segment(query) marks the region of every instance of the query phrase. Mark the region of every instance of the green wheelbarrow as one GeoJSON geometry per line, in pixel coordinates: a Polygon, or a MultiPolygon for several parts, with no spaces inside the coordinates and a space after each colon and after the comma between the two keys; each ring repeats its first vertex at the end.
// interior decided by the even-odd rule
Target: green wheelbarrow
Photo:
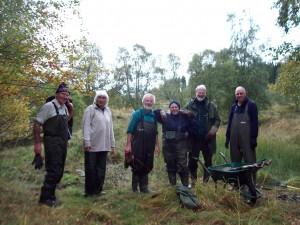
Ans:
{"type": "Polygon", "coordinates": [[[270,164],[272,160],[266,161],[266,159],[262,159],[256,163],[235,162],[217,165],[211,166],[206,168],[200,160],[198,160],[204,168],[210,175],[215,183],[216,188],[217,186],[217,181],[222,181],[230,185],[234,189],[239,191],[245,198],[248,203],[256,203],[257,199],[261,197],[262,193],[255,187],[253,180],[252,174],[258,170],[270,164]]]}

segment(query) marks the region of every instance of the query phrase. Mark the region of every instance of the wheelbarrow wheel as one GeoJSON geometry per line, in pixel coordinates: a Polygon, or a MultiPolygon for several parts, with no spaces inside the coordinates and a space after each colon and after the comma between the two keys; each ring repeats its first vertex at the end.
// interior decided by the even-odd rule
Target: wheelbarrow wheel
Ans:
{"type": "Polygon", "coordinates": [[[246,202],[251,204],[255,204],[257,200],[258,197],[260,197],[258,194],[256,189],[252,183],[248,184],[245,184],[240,187],[240,192],[244,197],[246,202]]]}

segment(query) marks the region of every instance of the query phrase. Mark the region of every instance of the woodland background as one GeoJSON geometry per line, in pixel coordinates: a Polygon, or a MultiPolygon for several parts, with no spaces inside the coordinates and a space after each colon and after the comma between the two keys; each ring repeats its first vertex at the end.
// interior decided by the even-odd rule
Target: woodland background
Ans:
{"type": "MultiPolygon", "coordinates": [[[[117,57],[117,63],[112,70],[105,67],[100,47],[84,38],[73,40],[64,34],[64,23],[71,17],[80,17],[78,10],[81,1],[73,0],[57,0],[49,1],[27,0],[0,0],[0,164],[0,224],[104,224],[267,224],[300,224],[299,198],[300,174],[299,162],[300,130],[299,105],[300,101],[300,45],[296,43],[284,43],[276,48],[269,48],[267,44],[258,46],[256,42],[256,36],[259,28],[247,14],[242,18],[238,18],[234,15],[228,15],[228,22],[232,28],[231,45],[217,52],[208,49],[193,55],[188,66],[189,79],[178,72],[180,58],[171,52],[168,57],[169,65],[163,65],[141,44],[135,44],[130,50],[120,47],[117,57]],[[217,190],[211,179],[206,186],[199,181],[193,190],[200,202],[201,208],[195,211],[182,207],[174,189],[168,186],[165,164],[161,156],[155,159],[154,168],[150,175],[150,189],[155,191],[153,195],[136,195],[130,192],[131,172],[124,169],[123,162],[124,157],[123,152],[126,141],[126,129],[132,112],[141,106],[141,97],[149,91],[157,96],[156,108],[167,109],[168,102],[172,99],[177,99],[182,105],[195,95],[195,87],[200,84],[206,84],[208,97],[217,104],[223,121],[218,132],[217,144],[218,149],[213,158],[213,164],[225,163],[219,153],[223,151],[229,160],[229,152],[224,147],[226,122],[229,109],[234,100],[234,89],[240,85],[245,87],[249,95],[258,105],[260,126],[257,151],[257,158],[272,159],[272,164],[258,172],[258,183],[263,195],[254,206],[247,205],[238,192],[231,191],[219,184],[217,190]],[[38,201],[44,170],[35,170],[31,164],[34,155],[33,150],[32,122],[48,96],[52,96],[61,81],[65,81],[71,88],[71,97],[75,106],[74,125],[74,134],[69,143],[65,173],[57,191],[58,198],[64,205],[55,209],[40,207],[38,201]],[[91,198],[83,198],[84,187],[81,121],[84,110],[92,102],[95,90],[106,89],[110,97],[109,105],[112,110],[116,143],[116,157],[109,157],[104,188],[108,195],[91,198]],[[288,187],[278,187],[278,183],[286,183],[288,187]]],[[[287,33],[300,24],[299,0],[275,0],[273,9],[278,11],[277,23],[287,33]]],[[[202,168],[198,170],[201,178],[202,168]]]]}
{"type": "MultiPolygon", "coordinates": [[[[141,98],[145,93],[150,92],[156,95],[158,103],[155,107],[164,107],[167,102],[175,98],[182,104],[186,103],[194,94],[195,87],[200,84],[206,84],[208,91],[208,97],[216,103],[225,122],[230,106],[234,100],[234,91],[237,86],[241,85],[245,87],[250,98],[256,102],[261,111],[275,104],[292,104],[297,112],[299,110],[300,96],[299,64],[300,58],[300,48],[299,43],[283,43],[275,49],[263,45],[257,46],[256,35],[260,28],[246,12],[243,18],[238,18],[233,14],[229,14],[227,21],[232,28],[231,43],[229,47],[217,52],[208,49],[193,55],[188,66],[189,81],[177,71],[181,63],[180,58],[172,53],[168,55],[169,65],[162,66],[142,44],[135,44],[130,50],[120,47],[117,56],[117,62],[113,69],[105,68],[100,48],[95,43],[91,43],[84,37],[78,40],[71,40],[63,31],[65,21],[72,17],[80,17],[78,10],[81,1],[75,0],[66,1],[60,0],[51,1],[19,0],[14,1],[0,0],[0,7],[0,118],[0,143],[30,137],[32,133],[32,121],[47,97],[53,94],[61,81],[65,81],[70,87],[72,92],[71,96],[75,106],[75,120],[79,129],[83,112],[86,106],[92,103],[93,95],[96,90],[103,89],[107,90],[110,97],[110,107],[134,110],[141,106],[141,98]],[[266,58],[271,56],[274,60],[266,62],[266,58]]],[[[274,1],[274,10],[278,11],[277,24],[287,33],[299,25],[299,1],[274,1]]]]}

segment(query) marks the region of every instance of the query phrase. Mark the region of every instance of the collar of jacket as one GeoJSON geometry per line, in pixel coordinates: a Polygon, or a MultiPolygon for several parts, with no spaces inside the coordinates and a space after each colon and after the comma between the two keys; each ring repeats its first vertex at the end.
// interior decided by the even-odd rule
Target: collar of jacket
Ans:
{"type": "Polygon", "coordinates": [[[93,103],[96,110],[97,109],[104,111],[107,107],[105,107],[102,109],[98,107],[96,103],[93,103]]]}
{"type": "Polygon", "coordinates": [[[146,108],[145,110],[144,105],[140,110],[146,114],[152,114],[153,110],[152,108],[150,111],[146,111],[146,108]]]}
{"type": "MultiPolygon", "coordinates": [[[[248,96],[245,96],[245,98],[243,102],[242,103],[241,107],[245,106],[249,101],[249,100],[248,96]]],[[[235,104],[238,105],[238,100],[235,100],[235,104]]]]}
{"type": "MultiPolygon", "coordinates": [[[[204,100],[203,100],[205,103],[206,110],[207,109],[210,101],[209,100],[206,96],[204,100]]],[[[193,100],[195,105],[196,104],[198,103],[196,102],[201,102],[197,100],[197,98],[196,96],[193,100]]]]}

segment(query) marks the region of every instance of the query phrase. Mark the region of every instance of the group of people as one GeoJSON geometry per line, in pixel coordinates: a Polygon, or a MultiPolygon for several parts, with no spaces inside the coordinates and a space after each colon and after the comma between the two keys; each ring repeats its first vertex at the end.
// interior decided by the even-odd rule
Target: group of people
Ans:
{"type": "MultiPolygon", "coordinates": [[[[214,153],[216,153],[216,135],[220,125],[221,121],[216,105],[205,95],[207,91],[205,85],[199,85],[195,90],[195,97],[181,108],[180,103],[174,100],[169,103],[169,112],[167,113],[160,109],[154,110],[155,96],[149,93],[144,96],[142,100],[143,107],[135,111],[132,116],[127,131],[127,141],[125,151],[125,156],[131,156],[130,164],[132,171],[132,192],[138,192],[138,186],[140,192],[145,193],[151,192],[148,188],[148,175],[153,168],[154,151],[158,157],[160,152],[158,140],[158,132],[157,123],[162,123],[162,150],[168,176],[169,182],[172,186],[176,184],[177,174],[179,175],[182,185],[192,188],[195,184],[197,179],[198,162],[201,151],[204,159],[204,166],[207,168],[212,166],[212,158],[214,153]]],[[[231,162],[245,162],[252,163],[256,162],[256,156],[255,149],[257,145],[258,127],[258,112],[256,104],[248,99],[246,91],[244,87],[240,86],[235,89],[236,99],[230,110],[228,123],[226,131],[226,138],[225,147],[230,149],[231,162]]],[[[203,168],[203,183],[208,182],[209,178],[209,174],[205,168],[203,168]]],[[[255,172],[253,178],[255,184],[255,172]]]]}
{"type": "MultiPolygon", "coordinates": [[[[170,185],[177,185],[177,174],[179,175],[182,185],[192,188],[196,184],[199,156],[201,150],[203,155],[205,168],[212,166],[212,158],[216,150],[216,134],[220,125],[221,121],[216,105],[206,97],[206,85],[198,85],[195,91],[195,97],[182,107],[178,101],[174,100],[169,103],[169,113],[159,109],[154,110],[155,96],[149,93],[144,95],[142,99],[142,107],[132,114],[127,130],[127,140],[125,148],[125,159],[132,172],[132,192],[150,193],[148,186],[149,181],[148,174],[153,170],[154,155],[159,156],[160,150],[158,136],[158,123],[162,124],[162,150],[170,185]]],[[[56,90],[55,98],[43,105],[34,122],[35,157],[33,163],[36,169],[40,169],[43,165],[43,160],[41,154],[41,135],[40,127],[43,126],[43,139],[45,151],[45,162],[46,174],[42,188],[39,203],[52,207],[58,206],[55,194],[55,190],[62,177],[67,153],[67,143],[70,138],[68,126],[68,121],[72,118],[73,106],[69,99],[70,91],[67,85],[63,82],[56,90]]],[[[85,196],[92,196],[102,194],[106,171],[106,164],[108,152],[115,154],[115,141],[113,127],[112,114],[108,106],[109,97],[105,91],[97,91],[93,104],[87,107],[84,113],[82,124],[84,155],[85,177],[85,196]]],[[[226,133],[225,147],[230,149],[231,161],[236,162],[256,162],[255,148],[257,144],[258,128],[258,111],[254,102],[249,100],[243,87],[239,86],[235,89],[236,100],[231,108],[226,133]]],[[[208,173],[203,167],[203,182],[207,182],[210,178],[208,173]]]]}

